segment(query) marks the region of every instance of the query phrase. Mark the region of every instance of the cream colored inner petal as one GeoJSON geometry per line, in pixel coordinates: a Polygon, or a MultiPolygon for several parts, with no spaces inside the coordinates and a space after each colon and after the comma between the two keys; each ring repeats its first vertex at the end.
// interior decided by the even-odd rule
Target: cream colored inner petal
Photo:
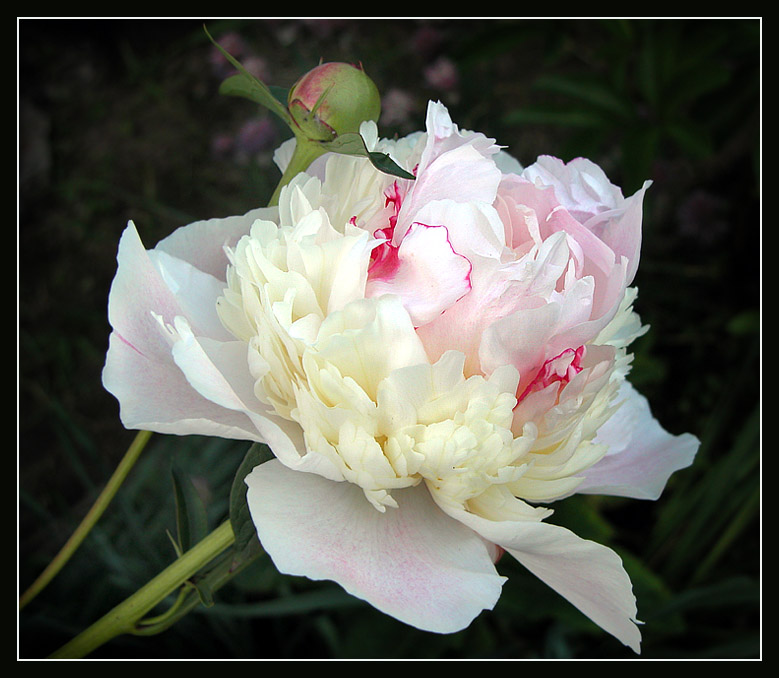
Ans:
{"type": "MultiPolygon", "coordinates": [[[[623,352],[618,337],[635,331],[628,300],[613,330],[605,334],[615,345],[575,376],[559,393],[535,392],[517,405],[520,374],[512,366],[496,366],[491,375],[465,374],[465,353],[446,350],[432,363],[401,299],[391,294],[365,299],[367,272],[375,239],[345,217],[352,210],[334,209],[333,196],[344,190],[350,204],[367,212],[383,208],[369,198],[375,189],[383,200],[384,183],[360,175],[358,163],[332,162],[337,172],[323,183],[303,175],[282,193],[281,225],[259,220],[228,254],[230,262],[226,288],[216,308],[224,327],[247,344],[247,368],[255,381],[255,395],[284,418],[301,425],[307,453],[324,461],[306,467],[336,469],[342,480],[360,486],[367,500],[380,512],[396,506],[392,491],[424,482],[441,504],[463,507],[484,517],[536,521],[548,516],[549,510],[531,505],[563,495],[578,484],[576,474],[599,459],[604,450],[591,442],[608,412],[614,389],[608,377],[623,352]]],[[[538,261],[557,264],[550,279],[535,270],[529,280],[546,290],[552,290],[568,255],[562,235],[539,246],[538,261]]]]}

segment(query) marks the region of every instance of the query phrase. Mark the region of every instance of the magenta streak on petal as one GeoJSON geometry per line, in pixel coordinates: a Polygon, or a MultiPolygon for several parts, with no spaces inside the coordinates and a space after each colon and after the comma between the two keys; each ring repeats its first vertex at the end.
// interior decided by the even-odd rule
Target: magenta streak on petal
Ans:
{"type": "Polygon", "coordinates": [[[532,392],[542,389],[554,383],[559,384],[558,392],[577,374],[582,371],[581,360],[585,349],[583,345],[576,349],[567,349],[556,356],[546,361],[533,380],[526,388],[518,400],[519,403],[532,392]]]}
{"type": "Polygon", "coordinates": [[[114,330],[114,333],[118,339],[119,339],[126,345],[140,355],[145,357],[144,353],[141,351],[134,345],[124,337],[120,334],[114,330]]]}
{"type": "Polygon", "coordinates": [[[401,197],[397,181],[392,184],[385,192],[385,208],[392,205],[392,212],[389,217],[389,227],[375,230],[373,235],[378,239],[386,239],[386,241],[372,250],[370,260],[369,275],[375,275],[381,278],[391,278],[399,265],[397,253],[398,247],[391,245],[399,211],[401,206],[401,197]]]}
{"type": "MultiPolygon", "coordinates": [[[[369,268],[369,278],[389,280],[393,278],[402,262],[399,252],[403,245],[403,240],[397,247],[391,244],[393,229],[391,228],[379,229],[373,233],[376,238],[387,238],[387,241],[374,248],[371,256],[372,262],[369,268]]],[[[442,225],[430,225],[419,222],[413,222],[406,233],[404,239],[409,237],[416,228],[433,229],[444,229],[446,236],[446,241],[453,255],[466,261],[468,265],[468,272],[464,278],[468,287],[463,296],[472,289],[471,277],[473,266],[469,259],[455,251],[450,239],[448,229],[442,225]]]]}
{"type": "Polygon", "coordinates": [[[373,249],[370,256],[371,262],[369,266],[368,273],[370,278],[377,277],[383,279],[392,278],[399,267],[398,248],[392,244],[392,236],[393,228],[389,227],[384,229],[378,229],[374,232],[374,236],[378,239],[387,239],[373,249]]]}
{"type": "MultiPolygon", "coordinates": [[[[418,224],[427,228],[443,228],[446,234],[447,243],[453,253],[467,262],[468,266],[468,272],[465,277],[467,285],[467,289],[460,298],[461,298],[471,291],[473,287],[472,282],[473,265],[470,259],[456,251],[453,246],[449,235],[449,231],[446,226],[430,226],[423,224],[418,224]]],[[[417,225],[416,223],[411,226],[417,225]]]]}

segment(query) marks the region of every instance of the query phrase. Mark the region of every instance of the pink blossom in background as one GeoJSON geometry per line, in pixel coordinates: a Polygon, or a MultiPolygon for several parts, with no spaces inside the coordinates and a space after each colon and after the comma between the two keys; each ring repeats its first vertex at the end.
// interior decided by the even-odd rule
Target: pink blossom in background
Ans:
{"type": "Polygon", "coordinates": [[[381,111],[381,124],[391,126],[402,125],[409,122],[411,116],[415,109],[415,101],[413,96],[404,90],[397,88],[389,88],[382,98],[381,111]]]}
{"type": "Polygon", "coordinates": [[[450,59],[442,55],[424,69],[424,76],[427,84],[431,87],[444,92],[454,90],[459,86],[459,73],[456,64],[450,59]]]}

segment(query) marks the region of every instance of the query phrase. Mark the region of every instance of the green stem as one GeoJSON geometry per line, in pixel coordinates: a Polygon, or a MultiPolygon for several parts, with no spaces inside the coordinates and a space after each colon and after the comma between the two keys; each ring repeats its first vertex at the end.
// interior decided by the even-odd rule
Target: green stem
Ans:
{"type": "MultiPolygon", "coordinates": [[[[168,629],[200,604],[204,604],[199,591],[195,586],[190,587],[182,587],[179,597],[174,603],[169,610],[155,618],[143,618],[132,632],[136,635],[156,635],[168,629]]],[[[205,578],[208,588],[212,594],[251,564],[261,555],[262,551],[258,549],[252,555],[236,558],[233,552],[226,553],[205,578]]]]}
{"type": "Polygon", "coordinates": [[[119,635],[134,632],[137,624],[147,613],[233,543],[235,537],[230,522],[226,521],[219,527],[174,562],[144,586],[52,655],[51,658],[83,658],[94,650],[119,635]]]}
{"type": "Polygon", "coordinates": [[[288,184],[297,174],[306,170],[313,160],[325,153],[325,149],[320,145],[307,139],[301,135],[296,135],[296,143],[293,155],[278,184],[267,206],[277,206],[282,188],[288,184]]]}
{"type": "Polygon", "coordinates": [[[49,583],[71,558],[112,500],[119,488],[134,465],[152,434],[147,431],[139,431],[106,485],[89,511],[82,521],[59,552],[46,568],[20,598],[20,609],[30,602],[49,583]]]}

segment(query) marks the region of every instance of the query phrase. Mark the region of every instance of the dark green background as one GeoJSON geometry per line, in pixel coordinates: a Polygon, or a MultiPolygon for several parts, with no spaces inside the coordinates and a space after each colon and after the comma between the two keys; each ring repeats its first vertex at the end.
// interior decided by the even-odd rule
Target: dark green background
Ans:
{"type": "MultiPolygon", "coordinates": [[[[693,432],[703,443],[694,467],[676,474],[660,502],[575,497],[561,504],[553,520],[617,549],[634,581],[644,633],[643,658],[755,658],[760,656],[759,340],[760,336],[760,86],[761,24],[759,20],[307,20],[206,21],[216,39],[235,31],[243,40],[242,60],[255,55],[266,61],[270,84],[286,87],[320,60],[360,61],[383,93],[397,87],[413,95],[410,119],[379,128],[384,137],[423,128],[426,100],[442,99],[459,125],[492,135],[525,165],[541,154],[590,157],[629,195],[649,177],[637,311],[653,329],[636,343],[632,381],[649,398],[656,416],[671,433],[693,432]],[[441,55],[455,63],[460,77],[455,88],[434,87],[424,80],[424,68],[441,55]]],[[[20,174],[18,247],[19,311],[19,587],[25,589],[77,525],[134,436],[119,425],[117,402],[101,387],[100,376],[109,334],[105,307],[120,233],[132,218],[148,247],[180,225],[199,219],[242,213],[266,202],[279,176],[269,157],[285,130],[254,154],[214,151],[214,141],[262,114],[248,101],[221,97],[202,20],[20,20],[19,27],[20,174]]],[[[505,557],[499,567],[510,579],[494,612],[482,614],[468,630],[446,637],[415,631],[346,596],[334,585],[280,576],[265,560],[220,591],[216,606],[192,614],[161,636],[119,638],[97,651],[96,657],[165,658],[635,658],[631,653],[505,557]]],[[[114,503],[66,569],[19,616],[19,657],[43,658],[161,570],[174,557],[166,532],[175,530],[170,471],[174,465],[202,490],[212,527],[225,517],[228,486],[247,446],[222,440],[155,436],[114,503]]]]}

